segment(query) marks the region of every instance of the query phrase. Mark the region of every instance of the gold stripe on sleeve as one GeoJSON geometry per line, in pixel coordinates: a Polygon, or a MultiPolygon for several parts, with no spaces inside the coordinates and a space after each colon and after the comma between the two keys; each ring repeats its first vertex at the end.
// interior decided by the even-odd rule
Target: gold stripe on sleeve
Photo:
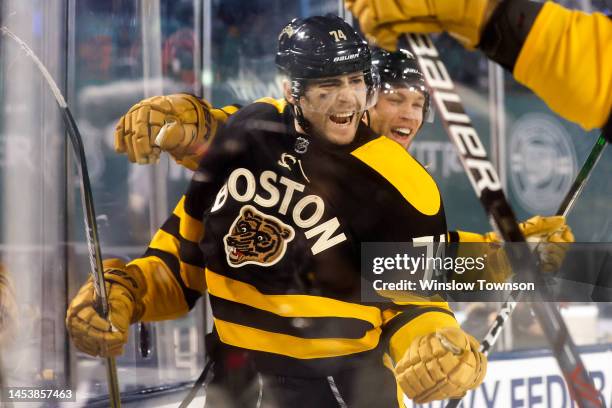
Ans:
{"type": "Polygon", "coordinates": [[[149,246],[151,248],[160,250],[171,254],[178,260],[180,267],[180,274],[185,285],[191,289],[203,292],[206,288],[204,269],[200,267],[183,262],[180,258],[179,253],[180,243],[178,239],[172,235],[160,229],[156,233],[149,246]]]}
{"type": "Polygon", "coordinates": [[[186,213],[184,208],[185,196],[183,196],[177,205],[173,212],[176,216],[180,218],[180,226],[179,232],[182,237],[186,239],[195,243],[199,243],[204,235],[204,226],[202,222],[193,217],[186,213]]]}
{"type": "Polygon", "coordinates": [[[142,258],[138,258],[132,261],[129,265],[135,265],[139,267],[145,276],[147,283],[147,292],[143,299],[145,312],[142,317],[142,321],[156,321],[174,319],[182,316],[188,313],[189,309],[180,285],[169,268],[162,260],[155,256],[150,256],[142,258]]]}

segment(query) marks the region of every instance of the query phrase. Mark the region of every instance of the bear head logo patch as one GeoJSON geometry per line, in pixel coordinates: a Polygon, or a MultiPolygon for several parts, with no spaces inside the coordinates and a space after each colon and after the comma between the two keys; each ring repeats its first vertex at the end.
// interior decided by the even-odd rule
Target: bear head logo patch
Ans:
{"type": "Polygon", "coordinates": [[[263,213],[252,206],[248,205],[241,208],[240,213],[233,223],[228,234],[224,236],[224,243],[228,264],[234,267],[238,267],[249,264],[264,266],[271,266],[280,261],[285,253],[288,243],[294,239],[295,235],[294,229],[277,218],[263,213]]]}

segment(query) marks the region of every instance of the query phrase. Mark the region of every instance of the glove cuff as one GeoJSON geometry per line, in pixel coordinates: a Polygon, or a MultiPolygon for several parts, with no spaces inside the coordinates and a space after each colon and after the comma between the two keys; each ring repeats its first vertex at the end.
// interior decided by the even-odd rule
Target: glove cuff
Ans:
{"type": "Polygon", "coordinates": [[[495,243],[499,242],[499,238],[495,232],[488,232],[484,234],[462,231],[456,231],[457,237],[459,242],[464,243],[495,243]]]}
{"type": "Polygon", "coordinates": [[[198,134],[196,139],[198,144],[208,144],[210,138],[215,135],[217,128],[217,120],[211,113],[212,107],[208,102],[195,96],[195,95],[186,93],[179,95],[189,101],[194,106],[197,116],[197,122],[198,134]]]}
{"type": "Polygon", "coordinates": [[[147,291],[147,284],[144,275],[138,266],[134,265],[126,265],[123,261],[116,259],[104,260],[104,277],[106,282],[112,285],[116,284],[120,285],[127,290],[132,298],[134,306],[134,310],[131,317],[131,323],[139,321],[144,314],[145,309],[143,299],[147,291]]]}
{"type": "Polygon", "coordinates": [[[511,72],[513,72],[517,59],[529,33],[539,13],[544,4],[526,0],[504,0],[496,9],[483,30],[478,48],[483,51],[488,58],[496,62],[511,72]]]}
{"type": "Polygon", "coordinates": [[[197,170],[201,158],[217,131],[218,123],[217,115],[212,114],[213,107],[206,101],[186,92],[185,94],[175,95],[184,99],[194,107],[196,114],[196,119],[197,135],[195,140],[191,142],[188,148],[178,156],[169,151],[177,163],[193,171],[197,170]]]}

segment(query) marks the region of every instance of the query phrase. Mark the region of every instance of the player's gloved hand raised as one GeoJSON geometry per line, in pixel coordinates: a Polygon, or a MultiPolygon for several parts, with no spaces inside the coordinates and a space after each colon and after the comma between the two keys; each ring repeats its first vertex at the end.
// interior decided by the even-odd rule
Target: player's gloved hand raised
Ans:
{"type": "MultiPolygon", "coordinates": [[[[562,264],[569,246],[575,239],[571,229],[563,216],[553,216],[545,217],[537,215],[519,224],[521,230],[527,241],[534,244],[533,246],[540,261],[542,271],[549,272],[557,270],[562,264]]],[[[500,240],[496,233],[491,232],[484,235],[487,242],[499,242],[500,240]]]]}
{"type": "Polygon", "coordinates": [[[483,380],[486,373],[487,359],[485,355],[478,351],[480,346],[477,340],[459,328],[449,327],[438,329],[432,333],[415,338],[395,368],[395,373],[399,384],[406,395],[419,405],[432,401],[463,396],[467,391],[476,388],[483,380]]]}
{"type": "Polygon", "coordinates": [[[73,342],[78,349],[90,355],[106,357],[119,355],[123,353],[123,346],[128,342],[128,329],[130,324],[138,321],[144,312],[142,299],[146,291],[146,283],[140,269],[135,266],[126,267],[123,261],[116,259],[104,260],[104,272],[109,308],[109,317],[110,323],[99,315],[94,308],[94,286],[91,278],[84,284],[71,302],[67,311],[66,325],[73,342]]]}
{"type": "Polygon", "coordinates": [[[115,150],[119,153],[127,153],[129,161],[141,164],[155,163],[159,158],[160,151],[167,151],[180,164],[191,169],[195,170],[208,145],[209,140],[215,134],[217,126],[217,120],[211,113],[211,107],[207,102],[189,94],[175,94],[164,96],[157,96],[145,99],[131,107],[129,111],[118,120],[115,132],[115,150]],[[164,128],[163,136],[158,137],[162,128],[164,128]]]}
{"type": "Polygon", "coordinates": [[[475,47],[480,39],[480,33],[498,0],[427,0],[423,1],[405,0],[390,1],[382,0],[345,0],[346,6],[358,19],[362,30],[370,42],[389,50],[395,50],[398,37],[402,34],[412,32],[428,33],[446,31],[469,48],[475,47]]]}

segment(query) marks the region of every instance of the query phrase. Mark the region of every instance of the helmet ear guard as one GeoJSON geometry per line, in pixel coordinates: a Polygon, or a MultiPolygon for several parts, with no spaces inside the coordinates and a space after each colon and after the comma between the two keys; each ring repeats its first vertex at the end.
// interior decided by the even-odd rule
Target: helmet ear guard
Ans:
{"type": "Polygon", "coordinates": [[[367,95],[368,99],[372,98],[371,106],[369,107],[376,105],[378,98],[378,93],[381,87],[381,78],[379,73],[378,68],[371,64],[370,69],[364,72],[364,78],[365,82],[369,89],[369,94],[367,95]]]}
{"type": "Polygon", "coordinates": [[[292,109],[296,120],[304,132],[309,133],[310,129],[310,125],[304,116],[299,102],[301,97],[304,95],[306,85],[304,80],[288,77],[284,72],[282,72],[284,84],[288,84],[283,86],[283,95],[288,104],[292,109]],[[288,86],[288,91],[289,95],[287,95],[287,90],[284,86],[288,86]]]}

